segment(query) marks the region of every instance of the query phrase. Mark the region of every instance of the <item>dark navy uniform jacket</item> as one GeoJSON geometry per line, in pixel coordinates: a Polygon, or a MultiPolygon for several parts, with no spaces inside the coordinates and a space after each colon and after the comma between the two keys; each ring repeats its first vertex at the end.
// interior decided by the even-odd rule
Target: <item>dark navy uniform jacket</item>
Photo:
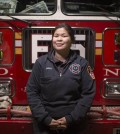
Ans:
{"type": "Polygon", "coordinates": [[[36,118],[38,122],[45,123],[43,124],[47,125],[51,122],[52,118],[54,119],[58,119],[62,117],[66,118],[68,124],[73,122],[78,121],[85,117],[92,103],[93,99],[95,95],[95,82],[94,75],[86,59],[83,58],[76,54],[75,52],[71,51],[70,53],[70,57],[64,68],[62,72],[59,71],[51,55],[52,51],[47,54],[37,59],[30,76],[27,85],[27,91],[28,101],[34,118],[36,118]]]}

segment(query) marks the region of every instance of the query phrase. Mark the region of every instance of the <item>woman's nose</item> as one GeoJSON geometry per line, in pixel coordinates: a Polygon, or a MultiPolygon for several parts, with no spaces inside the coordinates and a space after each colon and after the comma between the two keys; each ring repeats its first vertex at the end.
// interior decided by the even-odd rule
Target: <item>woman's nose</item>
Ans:
{"type": "Polygon", "coordinates": [[[62,40],[62,37],[60,36],[59,35],[57,39],[59,40],[62,40]]]}

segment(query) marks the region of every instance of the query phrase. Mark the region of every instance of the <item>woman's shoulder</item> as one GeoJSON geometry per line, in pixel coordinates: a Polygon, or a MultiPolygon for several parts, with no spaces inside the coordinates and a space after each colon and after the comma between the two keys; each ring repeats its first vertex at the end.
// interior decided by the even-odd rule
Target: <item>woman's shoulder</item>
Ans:
{"type": "Polygon", "coordinates": [[[36,61],[36,62],[43,63],[47,60],[48,54],[45,54],[39,57],[38,58],[36,61]]]}
{"type": "Polygon", "coordinates": [[[87,59],[77,54],[77,58],[80,63],[83,64],[87,64],[88,63],[87,59]]]}

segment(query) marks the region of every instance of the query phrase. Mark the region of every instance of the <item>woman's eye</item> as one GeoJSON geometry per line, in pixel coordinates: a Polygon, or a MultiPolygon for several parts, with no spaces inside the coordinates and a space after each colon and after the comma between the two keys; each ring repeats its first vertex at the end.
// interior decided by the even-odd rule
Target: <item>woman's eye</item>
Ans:
{"type": "Polygon", "coordinates": [[[60,35],[62,36],[58,35],[54,35],[54,37],[69,37],[66,35],[60,35]]]}
{"type": "Polygon", "coordinates": [[[65,37],[69,37],[66,35],[62,36],[65,37]]]}
{"type": "Polygon", "coordinates": [[[53,37],[57,37],[59,36],[55,36],[53,37]]]}

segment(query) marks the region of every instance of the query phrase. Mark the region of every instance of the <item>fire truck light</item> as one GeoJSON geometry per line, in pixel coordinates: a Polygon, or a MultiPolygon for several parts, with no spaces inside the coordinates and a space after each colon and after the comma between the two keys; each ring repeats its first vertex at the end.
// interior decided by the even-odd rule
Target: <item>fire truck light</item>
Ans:
{"type": "Polygon", "coordinates": [[[106,86],[106,96],[116,97],[120,96],[120,83],[108,83],[107,81],[106,86]]]}
{"type": "Polygon", "coordinates": [[[120,61],[120,51],[116,50],[114,50],[114,61],[116,62],[120,61]]]}
{"type": "Polygon", "coordinates": [[[116,45],[120,45],[120,33],[115,33],[115,43],[116,45]]]}
{"type": "Polygon", "coordinates": [[[3,52],[1,48],[0,53],[0,61],[4,60],[3,59],[3,52]]]}
{"type": "Polygon", "coordinates": [[[0,83],[0,96],[9,95],[10,95],[11,92],[10,83],[0,83]]]}
{"type": "Polygon", "coordinates": [[[0,46],[2,43],[2,32],[0,32],[0,46]]]}

